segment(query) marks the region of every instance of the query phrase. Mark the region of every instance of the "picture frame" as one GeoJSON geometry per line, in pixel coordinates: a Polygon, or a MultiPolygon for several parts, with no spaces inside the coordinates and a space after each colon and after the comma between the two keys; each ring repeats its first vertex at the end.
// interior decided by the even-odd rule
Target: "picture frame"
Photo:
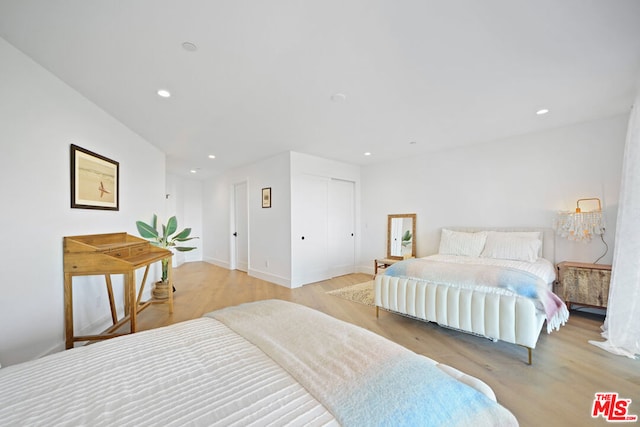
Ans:
{"type": "Polygon", "coordinates": [[[268,188],[262,188],[262,208],[271,208],[272,203],[271,194],[271,187],[266,187],[268,188]]]}
{"type": "Polygon", "coordinates": [[[113,160],[73,144],[70,144],[70,182],[71,208],[107,210],[119,211],[119,162],[113,160]]]}

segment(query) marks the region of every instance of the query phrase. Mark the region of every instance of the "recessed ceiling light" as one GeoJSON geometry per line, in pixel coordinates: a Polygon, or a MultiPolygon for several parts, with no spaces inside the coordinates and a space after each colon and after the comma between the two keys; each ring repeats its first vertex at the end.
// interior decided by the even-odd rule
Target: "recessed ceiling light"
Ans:
{"type": "Polygon", "coordinates": [[[364,156],[370,156],[371,154],[371,152],[366,152],[365,151],[364,156]]]}
{"type": "Polygon", "coordinates": [[[197,46],[193,43],[189,42],[183,42],[182,45],[183,49],[190,52],[193,52],[197,50],[197,46]]]}
{"type": "Polygon", "coordinates": [[[157,92],[157,94],[161,97],[165,98],[169,98],[171,95],[171,93],[167,90],[163,89],[159,89],[157,92]]]}
{"type": "Polygon", "coordinates": [[[197,172],[197,170],[193,169],[189,171],[193,174],[196,174],[197,172]]]}
{"type": "Polygon", "coordinates": [[[216,157],[216,156],[211,154],[211,155],[208,156],[208,158],[213,159],[217,158],[216,157]]]}
{"type": "Polygon", "coordinates": [[[548,113],[549,111],[549,110],[544,108],[542,109],[541,109],[537,111],[536,112],[537,115],[543,115],[548,113]]]}
{"type": "Polygon", "coordinates": [[[342,102],[346,101],[346,95],[342,93],[337,93],[331,96],[331,100],[334,102],[342,102]]]}

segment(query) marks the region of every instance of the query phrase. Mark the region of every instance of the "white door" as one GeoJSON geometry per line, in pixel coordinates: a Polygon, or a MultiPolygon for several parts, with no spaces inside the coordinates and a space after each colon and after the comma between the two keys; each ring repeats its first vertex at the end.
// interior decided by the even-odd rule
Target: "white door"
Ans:
{"type": "Polygon", "coordinates": [[[247,183],[243,182],[234,185],[234,226],[233,236],[235,245],[235,269],[248,272],[248,247],[249,243],[248,228],[248,212],[247,189],[247,183]]]}
{"type": "Polygon", "coordinates": [[[292,180],[292,242],[291,246],[292,252],[292,287],[297,287],[306,284],[323,280],[330,278],[328,258],[328,222],[327,208],[328,204],[329,178],[307,175],[299,175],[292,180]]]}
{"type": "Polygon", "coordinates": [[[334,179],[330,179],[328,214],[329,250],[329,264],[332,277],[353,273],[355,272],[355,182],[334,179]]]}

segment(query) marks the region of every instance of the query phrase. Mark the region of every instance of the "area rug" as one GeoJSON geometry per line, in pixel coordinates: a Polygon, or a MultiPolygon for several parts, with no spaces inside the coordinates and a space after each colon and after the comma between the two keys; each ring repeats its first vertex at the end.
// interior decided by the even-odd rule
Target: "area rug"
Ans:
{"type": "Polygon", "coordinates": [[[328,291],[327,294],[333,295],[347,300],[371,306],[374,306],[374,280],[357,284],[331,291],[328,291]]]}

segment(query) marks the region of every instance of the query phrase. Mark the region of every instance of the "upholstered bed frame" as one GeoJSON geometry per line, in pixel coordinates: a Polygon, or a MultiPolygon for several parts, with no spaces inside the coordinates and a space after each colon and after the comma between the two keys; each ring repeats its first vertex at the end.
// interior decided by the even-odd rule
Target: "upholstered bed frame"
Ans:
{"type": "MultiPolygon", "coordinates": [[[[478,290],[458,288],[424,281],[380,275],[375,277],[375,295],[376,317],[380,308],[421,320],[434,322],[440,325],[491,339],[517,344],[528,349],[528,363],[532,364],[532,351],[535,347],[546,317],[537,310],[533,301],[523,296],[486,293],[478,290]]],[[[502,231],[541,231],[543,242],[541,252],[542,256],[553,263],[555,256],[553,230],[542,228],[474,228],[447,227],[451,230],[470,232],[489,230],[502,231]]]]}

